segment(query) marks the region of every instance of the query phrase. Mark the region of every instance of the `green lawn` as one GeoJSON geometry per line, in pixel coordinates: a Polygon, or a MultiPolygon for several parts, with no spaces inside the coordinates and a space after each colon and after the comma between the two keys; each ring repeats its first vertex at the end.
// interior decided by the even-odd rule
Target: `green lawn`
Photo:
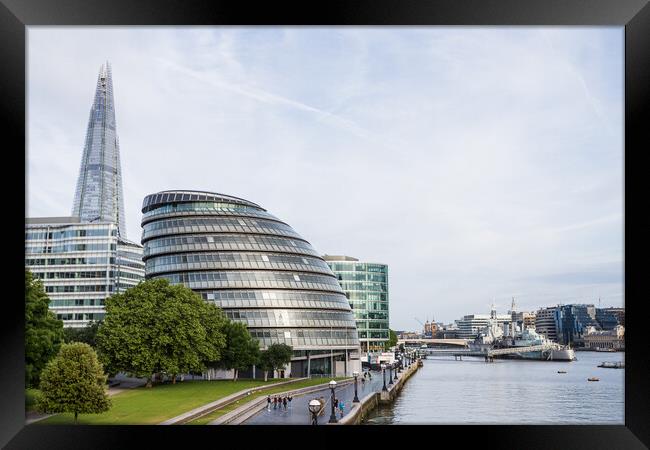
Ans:
{"type": "MultiPolygon", "coordinates": [[[[111,397],[113,405],[109,411],[101,414],[78,414],[78,424],[99,424],[103,425],[122,424],[156,424],[218,399],[242,390],[255,387],[273,384],[287,379],[274,379],[267,382],[260,380],[239,380],[235,382],[231,380],[201,381],[190,381],[180,382],[174,385],[170,384],[159,385],[152,388],[146,388],[142,387],[126,390],[111,397]]],[[[74,424],[74,415],[70,413],[53,415],[36,424],[74,424]]]]}
{"type": "Polygon", "coordinates": [[[36,404],[37,400],[41,393],[40,390],[29,388],[25,390],[25,410],[26,412],[30,411],[34,411],[36,408],[36,404]]]}
{"type": "MultiPolygon", "coordinates": [[[[204,425],[233,410],[248,402],[260,397],[298,389],[315,385],[328,383],[331,378],[311,378],[286,385],[268,388],[258,392],[223,407],[206,415],[187,423],[193,425],[204,425]]],[[[346,377],[336,377],[335,380],[338,381],[349,379],[346,377]]]]}

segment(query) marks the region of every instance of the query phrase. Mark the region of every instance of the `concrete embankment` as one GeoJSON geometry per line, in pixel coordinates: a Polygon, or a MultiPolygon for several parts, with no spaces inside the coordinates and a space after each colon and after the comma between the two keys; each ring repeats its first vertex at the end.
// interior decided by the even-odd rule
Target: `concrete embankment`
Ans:
{"type": "Polygon", "coordinates": [[[405,383],[419,368],[417,361],[411,365],[398,375],[398,380],[394,381],[392,385],[387,385],[387,390],[372,393],[361,399],[359,403],[354,403],[349,413],[339,420],[338,423],[331,425],[353,425],[360,424],[369,413],[381,403],[386,404],[392,403],[405,383]]]}
{"type": "MultiPolygon", "coordinates": [[[[247,403],[209,423],[209,425],[236,425],[241,424],[263,410],[267,405],[267,397],[260,397],[260,398],[247,403]]],[[[285,392],[272,394],[276,396],[281,396],[290,393],[295,397],[322,390],[323,388],[327,388],[329,382],[294,390],[288,390],[285,392]]],[[[345,386],[353,382],[353,380],[338,381],[338,386],[345,386]]]]}

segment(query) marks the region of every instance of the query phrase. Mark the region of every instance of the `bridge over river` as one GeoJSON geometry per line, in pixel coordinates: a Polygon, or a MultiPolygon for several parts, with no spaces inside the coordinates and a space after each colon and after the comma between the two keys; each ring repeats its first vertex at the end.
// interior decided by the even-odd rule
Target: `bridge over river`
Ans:
{"type": "Polygon", "coordinates": [[[480,350],[442,350],[422,349],[422,352],[432,356],[453,356],[457,359],[462,359],[462,356],[469,356],[484,357],[488,360],[491,360],[498,356],[508,355],[531,352],[542,352],[543,354],[547,352],[550,356],[550,351],[556,348],[557,344],[549,343],[551,344],[533,345],[534,346],[488,349],[488,348],[480,350]]]}

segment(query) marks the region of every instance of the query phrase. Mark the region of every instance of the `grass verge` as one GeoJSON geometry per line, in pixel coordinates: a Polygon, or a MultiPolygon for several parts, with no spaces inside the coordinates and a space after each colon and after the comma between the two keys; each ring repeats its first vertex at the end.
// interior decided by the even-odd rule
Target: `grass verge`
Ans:
{"type": "MultiPolygon", "coordinates": [[[[127,390],[111,397],[113,405],[109,411],[99,414],[78,414],[78,424],[95,425],[156,424],[213,401],[245,389],[271,385],[287,379],[274,379],[267,382],[260,380],[239,380],[235,382],[231,380],[199,381],[186,381],[175,384],[169,384],[159,385],[152,388],[139,387],[127,390]]],[[[49,425],[58,424],[74,424],[74,417],[73,413],[64,413],[49,417],[36,423],[49,425]]]]}

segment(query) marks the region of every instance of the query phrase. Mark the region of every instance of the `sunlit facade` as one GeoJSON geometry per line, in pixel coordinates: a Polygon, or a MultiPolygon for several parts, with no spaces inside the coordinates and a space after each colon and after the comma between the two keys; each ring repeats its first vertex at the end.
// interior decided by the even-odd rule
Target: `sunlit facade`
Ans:
{"type": "Polygon", "coordinates": [[[324,255],[323,257],[337,277],[354,313],[361,347],[364,352],[376,352],[384,350],[389,338],[389,303],[388,280],[388,266],[384,264],[361,262],[355,258],[347,256],[340,256],[324,255]]]}
{"type": "Polygon", "coordinates": [[[262,350],[272,343],[286,343],[294,348],[294,357],[290,369],[292,376],[351,373],[359,367],[359,342],[353,314],[339,283],[327,264],[307,242],[287,224],[250,201],[218,193],[189,191],[165,191],[147,196],[143,201],[142,236],[146,278],[164,278],[175,284],[184,284],[221,308],[229,318],[246,324],[252,336],[259,340],[262,350]]]}

